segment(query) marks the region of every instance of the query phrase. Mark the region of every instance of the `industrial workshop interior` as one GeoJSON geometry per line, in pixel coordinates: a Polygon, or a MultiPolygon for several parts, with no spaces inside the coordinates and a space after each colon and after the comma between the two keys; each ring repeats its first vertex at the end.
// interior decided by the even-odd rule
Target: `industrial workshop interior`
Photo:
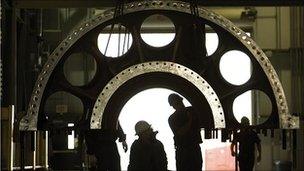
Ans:
{"type": "Polygon", "coordinates": [[[1,164],[1,170],[107,171],[128,170],[162,171],[167,170],[190,171],[195,170],[218,171],[304,171],[304,163],[304,0],[298,0],[99,0],[1,0],[1,164]]]}

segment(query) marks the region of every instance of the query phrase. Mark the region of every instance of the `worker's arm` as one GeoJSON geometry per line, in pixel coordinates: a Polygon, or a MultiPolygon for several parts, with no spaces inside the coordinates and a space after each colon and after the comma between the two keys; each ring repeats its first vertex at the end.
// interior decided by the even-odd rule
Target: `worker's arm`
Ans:
{"type": "Polygon", "coordinates": [[[232,141],[230,148],[231,154],[233,156],[237,155],[236,154],[236,150],[235,149],[236,145],[236,141],[232,141]]]}
{"type": "Polygon", "coordinates": [[[119,142],[121,142],[124,150],[126,152],[128,150],[128,146],[126,142],[126,134],[124,133],[122,128],[121,127],[120,123],[118,121],[118,131],[117,129],[118,133],[119,142]]]}
{"type": "Polygon", "coordinates": [[[258,135],[255,133],[254,136],[254,140],[255,138],[254,142],[255,142],[258,153],[257,156],[257,162],[260,162],[261,160],[261,141],[258,135]]]}
{"type": "Polygon", "coordinates": [[[238,134],[233,134],[233,138],[230,148],[231,154],[232,156],[236,156],[237,154],[237,146],[238,138],[239,140],[238,134]]]}
{"type": "Polygon", "coordinates": [[[130,152],[130,156],[128,168],[128,171],[131,171],[138,170],[138,163],[140,160],[139,156],[140,157],[141,157],[139,149],[137,144],[135,140],[131,146],[130,152]]]}
{"type": "Polygon", "coordinates": [[[258,153],[257,158],[257,162],[260,162],[261,160],[261,143],[259,143],[261,142],[257,143],[257,147],[258,153]]]}

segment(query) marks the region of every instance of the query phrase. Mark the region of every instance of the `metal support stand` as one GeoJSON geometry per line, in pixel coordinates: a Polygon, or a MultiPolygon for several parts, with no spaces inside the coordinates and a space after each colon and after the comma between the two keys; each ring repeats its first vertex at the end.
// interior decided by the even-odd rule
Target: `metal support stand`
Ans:
{"type": "Polygon", "coordinates": [[[24,156],[24,149],[25,151],[24,146],[24,133],[25,133],[24,131],[20,131],[20,165],[21,171],[24,171],[25,167],[24,156]]]}
{"type": "Polygon", "coordinates": [[[13,170],[14,153],[14,145],[13,138],[14,122],[14,105],[12,105],[11,107],[10,105],[9,111],[10,109],[9,122],[9,136],[10,140],[9,147],[9,159],[8,168],[9,170],[13,170]]]}
{"type": "Polygon", "coordinates": [[[45,155],[44,168],[48,169],[49,166],[48,161],[48,140],[49,142],[48,135],[49,135],[48,131],[45,131],[45,155]]]}

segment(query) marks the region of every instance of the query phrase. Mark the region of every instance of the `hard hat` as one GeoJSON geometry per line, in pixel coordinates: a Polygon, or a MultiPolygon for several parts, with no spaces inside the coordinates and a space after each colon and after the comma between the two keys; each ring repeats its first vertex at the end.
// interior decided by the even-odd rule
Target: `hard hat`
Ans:
{"type": "Polygon", "coordinates": [[[248,126],[250,125],[250,122],[248,118],[244,116],[244,117],[241,118],[241,124],[248,126]]]}
{"type": "Polygon", "coordinates": [[[151,125],[147,123],[149,122],[143,121],[138,121],[135,126],[135,131],[137,136],[138,135],[146,131],[151,128],[151,125]]]}
{"type": "Polygon", "coordinates": [[[171,106],[174,102],[179,101],[183,101],[183,98],[177,94],[175,93],[173,93],[169,95],[168,100],[168,101],[171,106]]]}

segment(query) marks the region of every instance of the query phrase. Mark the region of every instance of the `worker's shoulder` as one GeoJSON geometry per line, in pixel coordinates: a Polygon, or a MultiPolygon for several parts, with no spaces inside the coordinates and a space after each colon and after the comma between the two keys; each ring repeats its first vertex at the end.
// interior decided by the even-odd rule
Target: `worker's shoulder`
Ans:
{"type": "Polygon", "coordinates": [[[170,115],[168,119],[169,121],[176,117],[176,111],[170,115]]]}
{"type": "Polygon", "coordinates": [[[163,143],[157,139],[156,139],[154,143],[154,146],[161,147],[163,147],[163,143]]]}
{"type": "Polygon", "coordinates": [[[190,111],[194,112],[195,110],[196,109],[192,106],[188,106],[184,108],[184,110],[189,111],[190,111]]]}

